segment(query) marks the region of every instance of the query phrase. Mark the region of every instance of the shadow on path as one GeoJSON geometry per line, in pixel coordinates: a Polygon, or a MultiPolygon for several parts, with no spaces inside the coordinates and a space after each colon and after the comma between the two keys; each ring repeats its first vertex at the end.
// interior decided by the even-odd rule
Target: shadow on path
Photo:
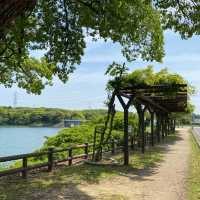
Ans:
{"type": "MultiPolygon", "coordinates": [[[[181,136],[179,134],[171,135],[167,138],[160,144],[152,148],[151,147],[147,149],[145,154],[143,154],[138,151],[130,151],[130,166],[116,165],[96,166],[87,164],[83,164],[70,167],[62,166],[50,173],[43,172],[39,173],[37,172],[29,175],[29,178],[26,180],[19,179],[19,177],[7,177],[0,180],[0,200],[33,200],[37,199],[38,200],[42,199],[49,200],[66,200],[71,199],[76,200],[90,200],[94,199],[78,189],[78,184],[98,184],[102,178],[107,178],[112,177],[116,175],[124,176],[130,178],[131,180],[144,181],[147,179],[150,180],[152,175],[157,173],[158,168],[166,153],[170,151],[170,146],[175,144],[177,142],[182,140],[181,136]]],[[[119,163],[122,163],[123,157],[122,153],[117,155],[113,156],[119,163]]]]}

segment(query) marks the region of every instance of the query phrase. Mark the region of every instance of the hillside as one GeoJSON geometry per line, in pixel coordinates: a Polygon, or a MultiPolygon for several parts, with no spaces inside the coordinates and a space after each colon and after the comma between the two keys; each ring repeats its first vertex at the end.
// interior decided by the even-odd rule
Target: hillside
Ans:
{"type": "Polygon", "coordinates": [[[42,108],[44,107],[39,108],[17,107],[18,108],[8,107],[0,107],[0,125],[9,125],[30,126],[53,126],[62,123],[64,118],[71,119],[93,120],[97,120],[96,119],[105,115],[107,111],[102,109],[92,110],[69,110],[54,108],[42,108]]]}

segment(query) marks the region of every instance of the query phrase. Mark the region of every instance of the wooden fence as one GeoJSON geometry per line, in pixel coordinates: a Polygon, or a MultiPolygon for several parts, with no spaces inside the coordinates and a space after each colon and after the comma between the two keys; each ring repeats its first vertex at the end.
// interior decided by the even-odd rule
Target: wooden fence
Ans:
{"type": "MultiPolygon", "coordinates": [[[[57,165],[58,163],[69,162],[67,163],[70,167],[73,163],[73,160],[82,161],[88,159],[88,157],[93,154],[92,153],[89,149],[91,146],[92,148],[94,144],[90,144],[86,143],[85,144],[79,145],[73,147],[69,147],[60,149],[54,148],[50,148],[46,151],[42,152],[38,152],[26,154],[16,155],[4,157],[0,157],[0,163],[5,162],[21,160],[22,162],[22,166],[18,168],[7,169],[2,171],[0,171],[0,177],[15,174],[21,174],[23,178],[27,178],[28,172],[29,171],[46,167],[49,172],[53,170],[53,167],[57,165]],[[46,156],[47,160],[46,162],[41,163],[32,165],[28,165],[28,159],[31,158],[38,158],[42,156],[46,156]],[[66,158],[58,159],[55,156],[56,153],[61,153],[64,152],[67,154],[66,158]],[[78,150],[76,149],[81,149],[85,153],[77,155],[73,155],[73,150],[78,150]]],[[[112,139],[111,141],[106,144],[110,147],[107,151],[105,148],[102,152],[111,152],[113,155],[117,149],[123,150],[123,146],[118,145],[120,144],[119,140],[116,140],[112,139]]],[[[157,140],[158,144],[159,143],[159,139],[158,139],[156,134],[151,137],[150,133],[146,132],[145,137],[145,144],[149,146],[154,146],[154,142],[157,140]],[[154,141],[152,144],[152,138],[153,140],[154,141]]],[[[132,150],[136,149],[141,147],[137,145],[141,142],[139,142],[139,137],[134,135],[129,138],[130,143],[129,146],[132,150]]]]}
{"type": "MultiPolygon", "coordinates": [[[[17,174],[19,173],[21,174],[23,178],[27,178],[28,171],[42,168],[47,167],[47,168],[49,172],[53,170],[53,168],[56,164],[64,162],[68,162],[68,165],[71,166],[74,159],[75,160],[84,160],[88,159],[88,156],[92,154],[91,150],[90,152],[88,148],[93,146],[93,144],[90,144],[86,143],[84,144],[71,147],[59,149],[50,148],[46,151],[42,152],[38,152],[25,154],[16,155],[4,157],[0,157],[0,163],[4,162],[21,160],[22,162],[22,167],[10,169],[5,169],[7,170],[0,171],[0,177],[9,175],[13,174],[17,174]],[[31,158],[38,158],[42,156],[46,156],[47,160],[47,162],[39,163],[41,164],[28,165],[28,159],[31,158]],[[66,158],[62,159],[55,159],[55,154],[58,153],[63,153],[61,152],[66,152],[67,154],[66,158]],[[85,152],[83,154],[75,155],[74,156],[72,151],[76,149],[81,149],[85,152]]],[[[111,146],[110,147],[109,152],[110,150],[113,154],[115,152],[116,146],[119,142],[115,140],[112,140],[107,144],[111,146]]]]}

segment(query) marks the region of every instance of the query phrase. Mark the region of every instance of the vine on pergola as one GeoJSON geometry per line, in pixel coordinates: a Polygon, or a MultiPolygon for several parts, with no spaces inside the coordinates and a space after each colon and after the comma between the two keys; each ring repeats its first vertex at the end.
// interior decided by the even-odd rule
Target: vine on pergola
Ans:
{"type": "MultiPolygon", "coordinates": [[[[108,116],[112,115],[110,114],[115,101],[115,97],[118,98],[123,108],[126,113],[124,118],[125,122],[124,126],[126,133],[128,126],[128,110],[130,106],[134,106],[137,111],[139,119],[139,133],[140,141],[139,141],[142,145],[142,152],[144,153],[145,148],[144,143],[144,111],[149,110],[151,117],[151,124],[153,119],[154,122],[154,114],[156,115],[158,136],[159,138],[162,131],[162,138],[164,135],[164,130],[168,124],[168,120],[177,112],[188,112],[187,107],[191,107],[188,103],[188,94],[194,94],[194,88],[190,85],[187,82],[181,75],[169,72],[166,68],[161,70],[158,72],[154,72],[153,67],[149,65],[147,68],[143,69],[136,70],[131,73],[127,73],[127,69],[125,64],[121,65],[116,63],[114,63],[108,67],[107,74],[113,77],[108,83],[107,88],[108,92],[112,94],[110,100],[108,104],[108,116]],[[122,97],[128,98],[128,103],[125,103],[122,97]]],[[[107,142],[106,138],[112,138],[112,131],[106,131],[109,126],[105,126],[105,128],[102,132],[101,138],[99,143],[94,150],[99,155],[95,158],[100,158],[100,151],[107,142]]],[[[112,127],[113,117],[111,121],[107,116],[106,124],[111,123],[110,127],[112,127]]],[[[126,140],[124,140],[124,145],[127,146],[127,134],[126,136],[126,140]]],[[[125,163],[126,165],[128,162],[128,157],[125,163]]],[[[96,141],[93,142],[97,145],[96,141]]],[[[128,155],[126,152],[126,156],[128,155]]]]}

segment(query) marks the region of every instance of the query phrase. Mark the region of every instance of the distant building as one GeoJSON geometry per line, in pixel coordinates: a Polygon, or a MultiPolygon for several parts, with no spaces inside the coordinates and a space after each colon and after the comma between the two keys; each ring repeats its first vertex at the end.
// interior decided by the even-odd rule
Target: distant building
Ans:
{"type": "Polygon", "coordinates": [[[74,119],[64,119],[64,127],[67,128],[68,128],[81,125],[82,122],[86,122],[86,120],[74,119]]]}

